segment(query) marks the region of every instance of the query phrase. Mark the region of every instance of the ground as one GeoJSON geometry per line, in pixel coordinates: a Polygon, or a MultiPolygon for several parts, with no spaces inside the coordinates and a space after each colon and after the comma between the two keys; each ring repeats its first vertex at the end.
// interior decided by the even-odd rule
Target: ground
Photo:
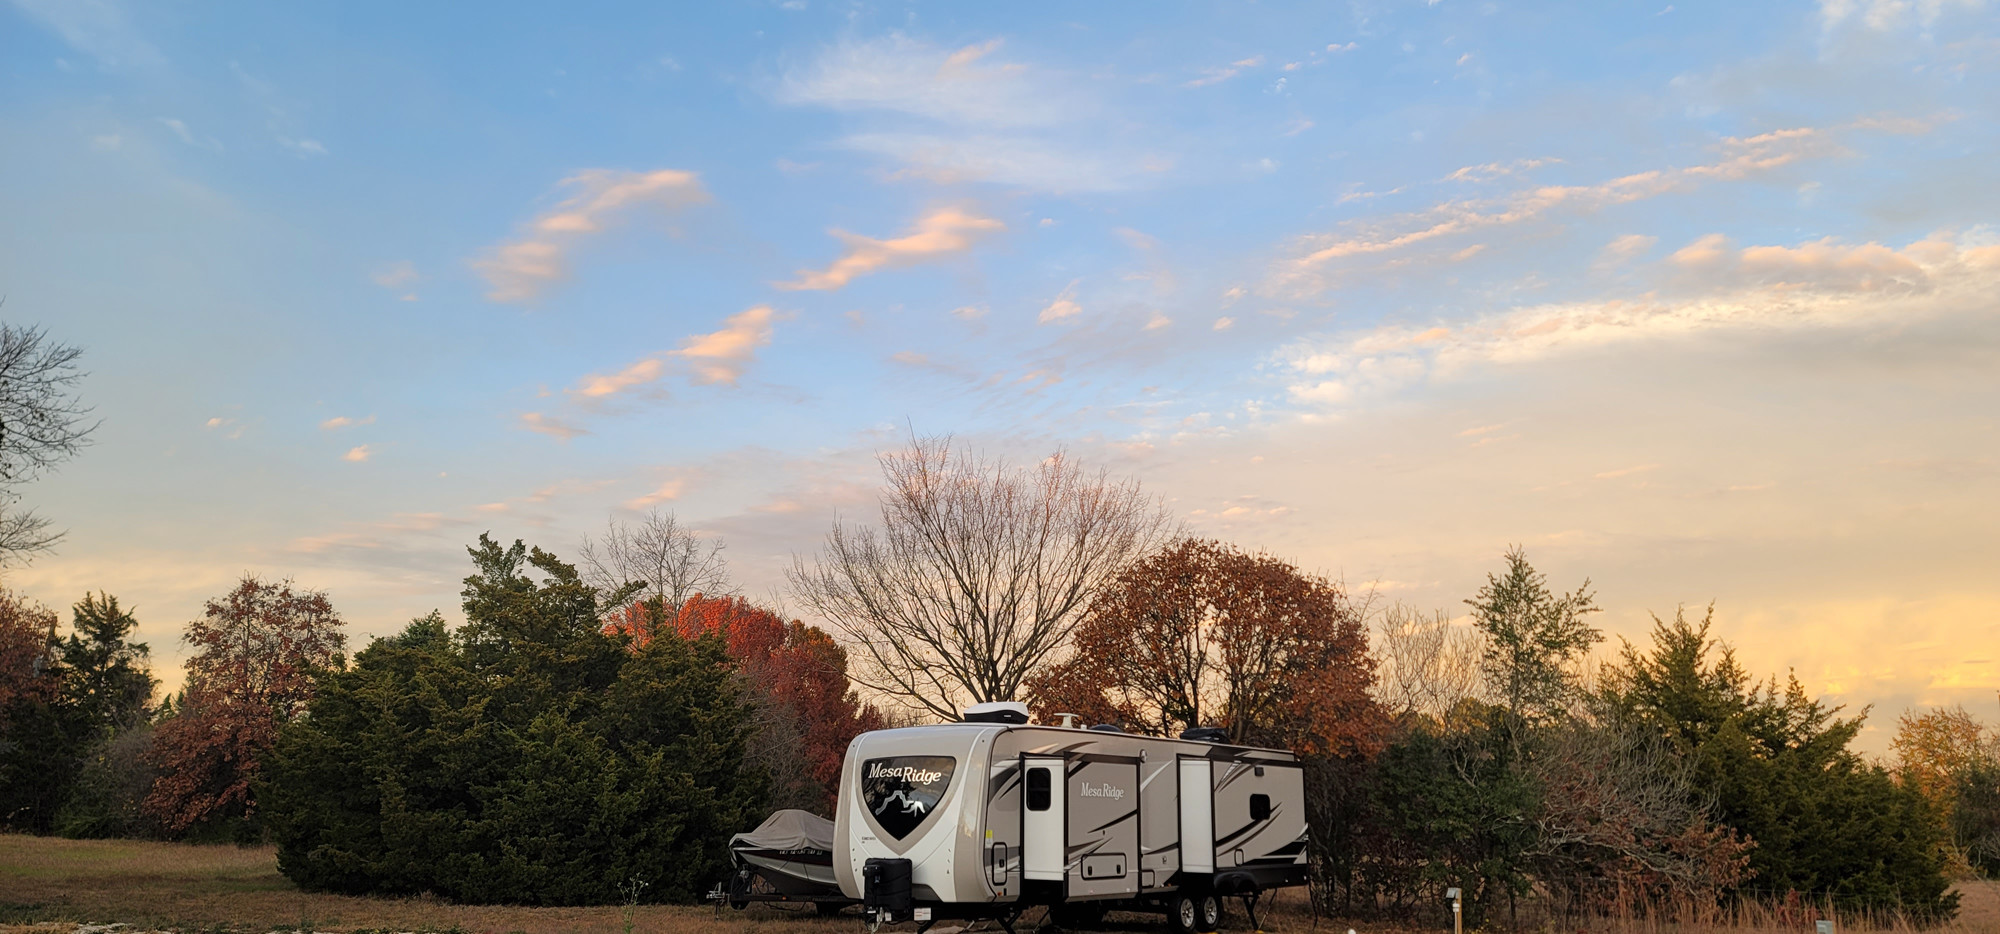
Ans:
{"type": "MultiPolygon", "coordinates": [[[[641,906],[629,915],[620,907],[540,908],[456,905],[430,899],[362,898],[301,892],[278,873],[273,847],[196,846],[138,841],[80,841],[0,834],[0,934],[127,934],[167,930],[207,934],[284,931],[459,932],[478,934],[860,934],[858,917],[822,918],[761,906],[743,912],[684,906],[641,906]],[[98,925],[127,925],[112,932],[98,925]]],[[[1949,930],[2000,933],[2000,882],[1964,884],[1962,916],[1949,930]]],[[[1264,927],[1273,934],[1314,930],[1297,893],[1283,893],[1264,927]]],[[[1321,919],[1318,932],[1382,932],[1382,926],[1321,919]]],[[[1122,930],[1164,931],[1157,917],[1114,916],[1122,930]]],[[[1665,930],[1641,924],[1623,929],[1639,934],[1665,930]]],[[[1243,928],[1240,911],[1231,927],[1243,928]]]]}

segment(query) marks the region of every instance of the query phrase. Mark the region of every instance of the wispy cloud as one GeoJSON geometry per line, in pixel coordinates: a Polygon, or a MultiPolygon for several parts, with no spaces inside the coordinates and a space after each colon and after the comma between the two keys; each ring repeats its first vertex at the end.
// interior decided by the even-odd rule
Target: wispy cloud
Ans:
{"type": "Polygon", "coordinates": [[[362,418],[356,418],[345,416],[339,416],[327,419],[321,422],[319,427],[323,430],[331,430],[373,424],[377,418],[372,414],[362,418]]]}
{"type": "Polygon", "coordinates": [[[837,290],[857,277],[882,270],[938,260],[968,250],[982,237],[1007,229],[1003,222],[973,214],[964,209],[948,207],[936,210],[918,220],[904,236],[886,240],[873,238],[836,229],[829,232],[845,244],[846,252],[823,270],[800,270],[795,281],[775,283],[778,288],[789,290],[837,290]]]}
{"type": "Polygon", "coordinates": [[[648,210],[670,214],[709,199],[695,172],[666,169],[643,172],[589,168],[561,181],[558,187],[570,194],[549,210],[531,220],[517,239],[495,246],[472,264],[489,282],[488,299],[499,302],[528,302],[569,276],[568,253],[584,240],[602,234],[628,215],[648,210]]]}
{"type": "Polygon", "coordinates": [[[662,503],[679,499],[687,486],[685,478],[673,478],[665,481],[651,492],[627,501],[624,505],[633,509],[644,509],[662,503]]]}
{"type": "Polygon", "coordinates": [[[581,435],[590,434],[588,430],[543,413],[528,412],[522,414],[517,418],[521,426],[528,430],[552,436],[564,441],[570,440],[581,435]]]}
{"type": "Polygon", "coordinates": [[[1793,246],[1738,247],[1720,236],[1700,237],[1664,262],[1660,271],[1678,278],[1681,297],[1649,293],[1639,298],[1561,303],[1517,308],[1454,325],[1423,328],[1392,326],[1335,337],[1298,340],[1280,350],[1273,360],[1289,377],[1286,395],[1296,404],[1314,408],[1340,406],[1481,366],[1527,363],[1556,355],[1651,341],[1678,341],[1716,333],[1776,334],[1907,325],[1916,321],[1990,313],[1990,296],[2000,289],[2000,247],[1977,240],[1932,237],[1896,250],[1878,243],[1848,245],[1826,239],[1793,246]]]}
{"type": "Polygon", "coordinates": [[[956,48],[940,46],[899,33],[882,38],[836,42],[806,63],[788,70],[773,91],[782,103],[823,107],[855,116],[862,124],[839,141],[846,148],[880,155],[902,166],[898,173],[940,181],[978,181],[1056,191],[1115,190],[1142,185],[1148,174],[1144,166],[1161,164],[1107,138],[1101,117],[1106,108],[1095,98],[1092,84],[1057,70],[998,59],[1001,42],[997,39],[956,48]]]}
{"type": "Polygon", "coordinates": [[[1260,66],[1263,62],[1262,56],[1254,56],[1233,62],[1226,66],[1203,68],[1201,76],[1185,83],[1186,88],[1202,87],[1219,83],[1234,77],[1246,69],[1260,66]]]}
{"type": "Polygon", "coordinates": [[[1315,291],[1326,286],[1316,274],[1330,263],[1353,257],[1385,253],[1477,231],[1540,220],[1558,212],[1586,213],[1696,187],[1704,183],[1747,179],[1805,159],[1830,155],[1841,151],[1834,133],[1824,129],[1793,128],[1742,138],[1727,138],[1718,143],[1719,158],[1709,163],[1640,172],[1589,185],[1551,185],[1530,187],[1500,198],[1444,202],[1424,211],[1355,224],[1342,233],[1304,238],[1297,246],[1297,255],[1282,262],[1275,274],[1275,287],[1315,291]]]}
{"type": "Polygon", "coordinates": [[[131,24],[120,4],[107,0],[13,0],[14,7],[56,33],[73,48],[91,56],[107,68],[142,67],[163,64],[166,60],[131,24]]]}
{"type": "Polygon", "coordinates": [[[363,444],[350,449],[342,456],[343,460],[349,462],[366,462],[371,455],[370,445],[363,444]]]}
{"type": "Polygon", "coordinates": [[[1823,28],[1830,30],[1852,23],[1877,31],[1890,31],[1914,25],[1929,29],[1944,15],[1951,12],[1979,13],[1987,6],[1986,0],[1820,0],[1819,5],[1823,28]]]}
{"type": "Polygon", "coordinates": [[[1038,322],[1044,324],[1075,316],[1082,312],[1082,307],[1075,301],[1076,293],[1080,280],[1073,280],[1065,289],[1043,308],[1038,316],[1038,322]]]}
{"type": "Polygon", "coordinates": [[[769,344],[778,312],[762,304],[728,317],[717,331],[688,336],[677,349],[650,355],[612,373],[588,375],[566,392],[569,397],[585,404],[600,404],[616,398],[645,393],[659,394],[657,383],[677,365],[684,371],[691,385],[721,384],[735,385],[755,360],[757,349],[769,344]]]}

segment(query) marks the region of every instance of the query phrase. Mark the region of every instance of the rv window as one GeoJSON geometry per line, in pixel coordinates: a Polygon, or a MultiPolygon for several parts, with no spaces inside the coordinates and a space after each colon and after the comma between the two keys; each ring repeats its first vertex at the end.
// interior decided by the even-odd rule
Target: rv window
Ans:
{"type": "Polygon", "coordinates": [[[1047,811],[1051,805],[1051,777],[1050,768],[1039,767],[1028,770],[1026,778],[1026,808],[1031,811],[1047,811]]]}
{"type": "Polygon", "coordinates": [[[1267,794],[1258,793],[1250,796],[1250,815],[1253,820],[1264,820],[1269,818],[1271,813],[1270,798],[1267,794]]]}

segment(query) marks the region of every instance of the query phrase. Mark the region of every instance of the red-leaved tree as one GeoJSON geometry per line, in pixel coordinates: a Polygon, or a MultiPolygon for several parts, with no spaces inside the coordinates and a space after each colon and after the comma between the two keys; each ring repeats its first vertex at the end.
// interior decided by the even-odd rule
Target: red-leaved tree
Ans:
{"type": "Polygon", "coordinates": [[[1235,742],[1287,747],[1306,755],[1369,752],[1379,734],[1380,716],[1369,692],[1376,673],[1360,615],[1337,585],[1269,555],[1248,553],[1219,542],[1183,538],[1131,565],[1097,595],[1076,633],[1070,658],[1029,681],[1031,703],[1044,723],[1059,710],[1169,736],[1195,724],[1226,727],[1235,742]]]}
{"type": "Polygon", "coordinates": [[[712,633],[722,638],[729,654],[740,665],[762,716],[761,735],[751,753],[773,772],[777,802],[829,810],[836,798],[839,774],[847,746],[858,734],[887,725],[875,707],[860,703],[849,683],[847,653],[823,630],[795,621],[790,622],[737,596],[709,597],[697,593],[683,601],[671,619],[656,600],[629,605],[607,627],[607,632],[628,634],[641,646],[660,631],[691,639],[712,633]]]}
{"type": "Polygon", "coordinates": [[[8,714],[17,704],[52,701],[61,687],[54,671],[54,632],[58,619],[54,612],[13,591],[0,589],[0,735],[4,735],[8,714]]]}
{"type": "Polygon", "coordinates": [[[344,647],[343,623],[322,591],[295,590],[289,580],[270,584],[247,575],[231,593],[206,603],[204,618],[189,622],[182,640],[196,651],[186,664],[186,680],[177,714],[160,725],[145,759],[160,772],[144,804],[145,811],[173,833],[255,814],[252,783],[281,726],[303,712],[313,693],[312,672],[336,664],[344,647]]]}

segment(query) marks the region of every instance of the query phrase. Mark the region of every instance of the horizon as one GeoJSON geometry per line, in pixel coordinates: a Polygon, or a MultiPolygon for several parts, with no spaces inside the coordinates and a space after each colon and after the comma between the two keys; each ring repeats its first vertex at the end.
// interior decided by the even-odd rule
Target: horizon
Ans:
{"type": "Polygon", "coordinates": [[[179,683],[181,627],[247,572],[328,592],[356,649],[437,608],[456,624],[465,547],[484,531],[570,556],[608,520],[659,507],[720,538],[743,594],[783,608],[783,568],[817,549],[834,517],[873,524],[877,452],[938,432],[1019,464],[1061,449],[1160,494],[1192,533],[1267,551],[1363,592],[1454,617],[1514,544],[1561,590],[1592,580],[1607,641],[1646,644],[1651,615],[1716,605],[1716,633],[1758,679],[1794,673],[1816,697],[1872,713],[1857,746],[1880,756],[1905,709],[1956,704],[2000,724],[2000,193],[1994,184],[2000,21],[1985,0],[1632,5],[1559,11],[1489,2],[1357,3],[1344,8],[960,8],[789,0],[699,10],[490,8],[162,6],[17,0],[0,8],[9,93],[0,99],[0,288],[6,320],[83,349],[81,396],[102,421],[91,447],[19,492],[69,537],[0,581],[59,611],[100,589],[135,608],[161,680],[179,683]]]}

